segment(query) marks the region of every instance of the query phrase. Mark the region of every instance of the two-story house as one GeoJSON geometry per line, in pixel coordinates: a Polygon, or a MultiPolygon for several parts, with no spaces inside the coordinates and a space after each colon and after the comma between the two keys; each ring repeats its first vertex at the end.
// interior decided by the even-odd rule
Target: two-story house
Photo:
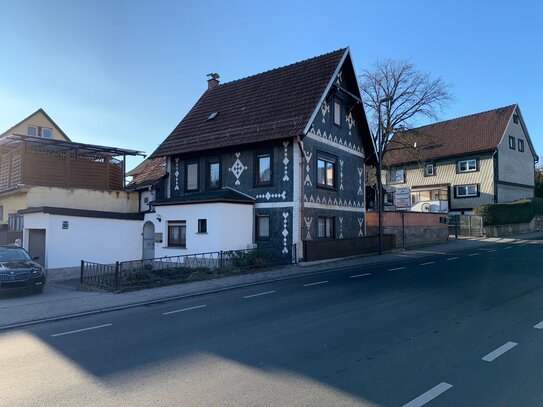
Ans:
{"type": "Polygon", "coordinates": [[[117,260],[121,254],[129,259],[139,256],[141,249],[137,247],[132,253],[120,238],[136,224],[139,236],[143,216],[138,213],[138,193],[124,191],[125,181],[125,155],[141,155],[139,151],[73,142],[44,111],[40,109],[2,134],[0,138],[0,244],[8,244],[20,240],[25,248],[33,255],[39,256],[42,264],[50,269],[77,266],[82,258],[111,262],[117,260]],[[108,251],[118,244],[119,253],[108,251]],[[97,234],[104,235],[103,239],[96,239],[97,234]]]}
{"type": "Polygon", "coordinates": [[[473,209],[485,204],[509,202],[524,198],[533,198],[534,191],[535,164],[538,158],[532,143],[518,104],[509,106],[437,123],[394,135],[385,155],[384,162],[386,167],[385,176],[388,192],[386,202],[393,204],[394,188],[407,187],[411,189],[411,210],[434,212],[472,213],[473,209]]]}
{"type": "Polygon", "coordinates": [[[293,256],[294,246],[301,257],[303,240],[353,238],[365,235],[364,174],[366,160],[375,160],[375,150],[365,114],[349,49],[342,49],[324,55],[220,85],[217,74],[211,74],[207,89],[186,116],[152,155],[151,159],[166,158],[164,198],[150,202],[154,211],[145,215],[144,236],[144,254],[145,258],[223,250],[242,249],[256,245],[265,246],[285,256],[293,256]]]}

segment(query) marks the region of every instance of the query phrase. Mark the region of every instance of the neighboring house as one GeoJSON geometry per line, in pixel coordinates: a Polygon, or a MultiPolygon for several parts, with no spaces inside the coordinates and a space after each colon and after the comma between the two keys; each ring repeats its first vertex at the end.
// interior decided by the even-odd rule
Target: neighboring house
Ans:
{"type": "MultiPolygon", "coordinates": [[[[112,244],[110,237],[125,233],[127,229],[112,220],[130,220],[143,219],[138,213],[138,194],[124,191],[124,155],[140,155],[138,151],[71,142],[61,129],[41,110],[4,133],[0,139],[0,244],[12,243],[17,239],[21,239],[24,247],[34,255],[40,256],[40,261],[48,268],[57,268],[78,265],[81,259],[99,255],[95,259],[105,260],[106,251],[122,240],[117,239],[112,244]],[[98,219],[105,219],[110,228],[97,228],[98,219]],[[38,129],[37,135],[28,135],[27,129],[33,126],[38,129]],[[43,136],[45,128],[52,129],[52,137],[43,136]],[[17,134],[16,130],[22,130],[25,134],[17,134]]],[[[137,246],[130,256],[139,255],[141,249],[137,246]]],[[[137,222],[138,236],[141,225],[137,222]]],[[[117,260],[119,255],[111,253],[117,260]]],[[[130,251],[123,246],[125,253],[130,251]]]]}
{"type": "Polygon", "coordinates": [[[41,108],[36,111],[0,135],[0,138],[4,137],[10,134],[15,134],[24,135],[56,140],[67,141],[71,141],[64,132],[49,116],[42,108],[41,108]]]}
{"type": "Polygon", "coordinates": [[[151,210],[150,202],[157,200],[162,200],[166,198],[166,160],[163,156],[155,159],[147,159],[135,168],[127,173],[127,177],[132,177],[131,181],[127,184],[125,189],[131,191],[137,191],[139,195],[139,211],[142,212],[151,210]]]}
{"type": "Polygon", "coordinates": [[[534,179],[537,156],[532,143],[519,107],[515,104],[501,108],[433,124],[395,135],[388,147],[384,158],[387,192],[384,205],[393,203],[393,187],[411,187],[411,210],[418,211],[471,213],[473,209],[485,204],[507,202],[534,197],[534,179]]]}
{"type": "MultiPolygon", "coordinates": [[[[365,235],[364,174],[366,160],[375,160],[375,151],[363,106],[349,49],[342,49],[324,55],[220,85],[217,74],[211,74],[207,89],[187,115],[152,155],[151,159],[166,158],[165,194],[152,202],[154,213],[145,213],[144,238],[144,258],[223,250],[244,249],[258,244],[285,256],[292,256],[294,244],[301,257],[303,240],[354,238],[365,235]]],[[[147,185],[136,179],[144,172],[140,169],[132,183],[147,185]]],[[[152,180],[163,177],[161,171],[152,180]]]]}

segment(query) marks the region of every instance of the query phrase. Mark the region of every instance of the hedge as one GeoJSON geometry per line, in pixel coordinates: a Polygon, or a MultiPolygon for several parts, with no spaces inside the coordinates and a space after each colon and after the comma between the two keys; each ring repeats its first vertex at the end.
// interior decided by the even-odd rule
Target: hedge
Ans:
{"type": "Polygon", "coordinates": [[[484,225],[499,225],[510,224],[529,223],[535,215],[543,215],[543,198],[535,198],[528,200],[521,200],[511,203],[494,204],[484,205],[475,210],[476,214],[483,217],[483,221],[484,225]]]}

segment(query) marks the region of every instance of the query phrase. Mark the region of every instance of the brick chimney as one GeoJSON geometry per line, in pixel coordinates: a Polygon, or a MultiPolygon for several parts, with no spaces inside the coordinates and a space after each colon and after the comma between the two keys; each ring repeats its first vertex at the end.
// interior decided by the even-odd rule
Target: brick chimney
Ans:
{"type": "Polygon", "coordinates": [[[215,73],[211,73],[207,75],[209,77],[208,82],[208,90],[211,90],[215,88],[219,85],[219,78],[220,78],[219,74],[215,73]]]}

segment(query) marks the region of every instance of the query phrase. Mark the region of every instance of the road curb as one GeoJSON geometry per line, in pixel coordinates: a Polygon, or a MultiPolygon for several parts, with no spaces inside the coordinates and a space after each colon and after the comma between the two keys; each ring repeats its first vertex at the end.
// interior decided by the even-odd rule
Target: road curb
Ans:
{"type": "MultiPolygon", "coordinates": [[[[45,318],[41,318],[17,323],[0,326],[0,331],[4,331],[24,327],[45,323],[58,321],[86,316],[99,314],[150,305],[164,303],[177,300],[211,294],[270,283],[295,279],[314,275],[318,275],[335,271],[339,272],[362,267],[370,267],[390,263],[404,262],[406,258],[400,259],[379,261],[369,264],[347,266],[334,269],[328,269],[269,279],[219,288],[197,292],[171,296],[149,300],[135,302],[128,304],[114,306],[68,314],[45,318]]],[[[453,250],[441,252],[430,252],[424,253],[418,252],[410,259],[415,259],[427,257],[434,255],[441,255],[470,250],[474,247],[485,244],[495,244],[498,242],[478,241],[477,242],[481,244],[475,244],[471,247],[458,250],[453,250]]],[[[511,244],[519,239],[512,238],[511,244]]]]}

